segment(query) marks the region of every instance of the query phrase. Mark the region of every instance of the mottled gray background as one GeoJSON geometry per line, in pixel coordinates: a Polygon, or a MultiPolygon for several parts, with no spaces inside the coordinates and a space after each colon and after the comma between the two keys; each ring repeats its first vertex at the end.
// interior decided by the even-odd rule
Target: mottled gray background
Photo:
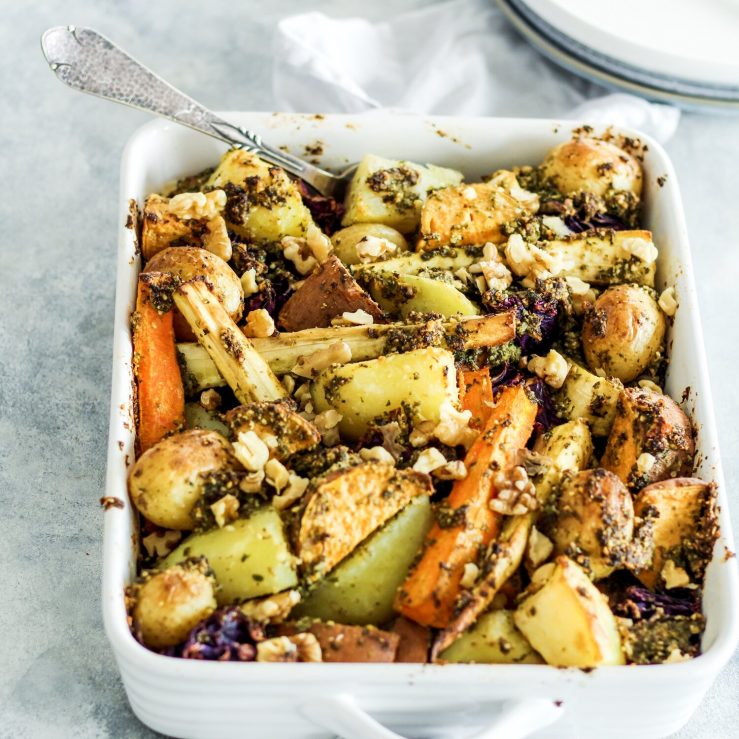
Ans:
{"type": "MultiPolygon", "coordinates": [[[[131,713],[103,632],[99,605],[102,517],[98,502],[103,489],[111,357],[119,159],[125,140],[147,117],[67,90],[47,70],[39,49],[38,37],[48,26],[71,23],[93,26],[120,43],[168,79],[214,109],[272,109],[270,46],[276,19],[309,7],[337,15],[359,14],[375,18],[424,4],[419,0],[346,0],[249,2],[180,0],[1,2],[0,147],[5,195],[0,200],[0,512],[4,529],[0,538],[0,737],[154,737],[131,713]]],[[[687,211],[728,486],[739,490],[739,384],[735,381],[738,362],[739,268],[738,236],[739,119],[688,113],[667,148],[678,169],[687,211]]],[[[496,112],[502,115],[548,115],[565,110],[574,91],[597,95],[602,91],[549,65],[509,32],[522,63],[546,72],[547,83],[534,94],[504,101],[496,112]]],[[[739,663],[736,658],[721,676],[680,738],[721,739],[739,735],[739,663]]],[[[734,509],[735,531],[739,520],[739,500],[734,509]]]]}

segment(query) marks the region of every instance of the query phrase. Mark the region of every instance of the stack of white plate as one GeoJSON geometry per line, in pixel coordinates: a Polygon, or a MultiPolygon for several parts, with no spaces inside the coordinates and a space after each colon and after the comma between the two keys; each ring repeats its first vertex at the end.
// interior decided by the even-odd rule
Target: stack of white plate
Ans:
{"type": "Polygon", "coordinates": [[[497,0],[504,13],[525,37],[550,59],[573,72],[609,87],[620,89],[654,100],[676,104],[686,108],[711,109],[739,112],[739,0],[620,0],[617,4],[595,0],[497,0]]]}

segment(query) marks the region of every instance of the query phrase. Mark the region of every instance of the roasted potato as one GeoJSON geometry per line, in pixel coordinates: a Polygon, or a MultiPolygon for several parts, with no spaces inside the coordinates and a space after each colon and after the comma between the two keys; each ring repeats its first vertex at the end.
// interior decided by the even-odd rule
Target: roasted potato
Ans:
{"type": "Polygon", "coordinates": [[[132,613],[134,632],[138,634],[146,646],[157,649],[173,646],[185,640],[192,628],[215,611],[217,605],[215,597],[215,582],[205,559],[199,559],[175,564],[162,571],[146,573],[140,582],[131,589],[134,602],[132,613]]]}
{"type": "Polygon", "coordinates": [[[399,635],[399,641],[395,661],[401,663],[427,663],[430,644],[430,629],[420,625],[404,617],[400,616],[394,620],[390,631],[399,635]]]}
{"type": "Polygon", "coordinates": [[[193,429],[198,428],[215,431],[225,437],[229,436],[229,429],[219,418],[217,413],[206,409],[198,402],[188,402],[185,406],[185,421],[188,429],[193,429]]]}
{"type": "Polygon", "coordinates": [[[408,244],[404,236],[396,229],[386,225],[377,223],[359,223],[344,228],[334,233],[331,238],[335,255],[347,266],[398,256],[403,252],[408,252],[408,244]]]}
{"type": "Polygon", "coordinates": [[[516,626],[513,617],[513,612],[508,610],[494,610],[485,614],[466,632],[439,656],[439,661],[455,663],[509,664],[539,664],[543,661],[516,626]]]}
{"type": "Polygon", "coordinates": [[[592,308],[585,316],[582,333],[582,346],[588,364],[593,371],[602,370],[608,375],[627,383],[635,379],[658,361],[662,353],[666,324],[664,316],[652,294],[645,288],[633,285],[618,285],[607,289],[597,298],[592,308]]]}
{"type": "Polygon", "coordinates": [[[218,585],[216,596],[219,605],[226,605],[247,599],[279,592],[295,587],[298,583],[295,561],[288,546],[280,516],[274,508],[267,506],[258,510],[249,517],[237,519],[223,527],[192,535],[183,541],[160,565],[165,568],[187,557],[205,557],[214,573],[218,585]]]}
{"type": "Polygon", "coordinates": [[[631,495],[623,483],[615,474],[599,468],[565,476],[561,484],[556,506],[556,513],[549,533],[554,544],[555,554],[567,554],[576,561],[583,557],[582,565],[589,569],[595,580],[606,577],[625,562],[632,539],[634,528],[634,509],[631,495]]]}
{"type": "Polygon", "coordinates": [[[531,582],[514,614],[514,623],[532,646],[548,664],[556,666],[590,668],[607,665],[619,665],[625,662],[618,626],[606,599],[577,564],[565,556],[559,556],[555,561],[542,566],[533,574],[531,582]]]}
{"type": "Polygon", "coordinates": [[[507,238],[502,227],[506,224],[529,215],[529,209],[502,188],[490,183],[476,183],[446,187],[430,193],[422,208],[418,250],[431,250],[445,246],[477,245],[491,242],[496,244],[505,242],[507,238]]]}
{"type": "Polygon", "coordinates": [[[319,481],[310,493],[300,520],[295,548],[306,572],[307,580],[314,581],[326,574],[354,550],[356,546],[406,506],[417,496],[429,496],[434,490],[428,475],[410,470],[396,470],[392,465],[377,463],[364,463],[347,469],[330,473],[319,481]]]}
{"type": "Polygon", "coordinates": [[[227,199],[224,214],[230,229],[246,239],[261,242],[278,242],[285,236],[304,237],[312,220],[310,213],[302,200],[297,184],[291,180],[283,169],[270,165],[243,149],[233,149],[224,154],[218,166],[208,181],[207,186],[226,190],[227,199]]]}
{"type": "Polygon", "coordinates": [[[593,436],[608,436],[615,417],[618,399],[622,388],[620,381],[595,375],[575,363],[571,363],[570,368],[564,383],[555,397],[560,417],[574,420],[581,418],[589,422],[593,436]]]}
{"type": "Polygon", "coordinates": [[[585,136],[579,136],[553,148],[547,155],[541,166],[542,172],[563,195],[573,196],[583,191],[602,197],[606,196],[610,191],[626,191],[639,198],[642,190],[642,169],[638,159],[612,143],[585,136]]]}
{"type": "Polygon", "coordinates": [[[616,474],[633,491],[637,491],[646,485],[673,477],[684,476],[691,473],[695,448],[693,430],[690,421],[677,403],[668,396],[647,389],[635,388],[626,388],[619,395],[615,417],[601,462],[602,467],[616,474]]]}
{"type": "Polygon", "coordinates": [[[203,429],[191,429],[167,437],[142,454],[132,467],[128,482],[131,499],[136,507],[148,520],[167,529],[190,530],[196,526],[191,511],[203,494],[209,473],[241,469],[240,465],[233,455],[230,443],[217,432],[203,429]]]}
{"type": "Polygon", "coordinates": [[[260,438],[269,440],[270,455],[278,460],[283,461],[296,452],[312,449],[320,443],[321,437],[316,427],[291,408],[289,404],[284,402],[259,402],[238,406],[228,411],[224,417],[233,437],[237,438],[240,432],[255,431],[260,438]]]}
{"type": "Polygon", "coordinates": [[[221,190],[215,190],[208,193],[184,193],[170,199],[156,194],[148,195],[144,205],[141,246],[144,260],[148,261],[158,253],[168,247],[201,247],[215,254],[226,261],[231,258],[232,248],[225,221],[221,214],[226,202],[226,194],[221,190]]]}
{"type": "MultiPolygon", "coordinates": [[[[244,297],[242,285],[238,277],[228,264],[219,257],[204,249],[193,247],[170,247],[156,254],[146,265],[143,271],[171,273],[183,281],[188,281],[198,277],[204,277],[212,288],[212,292],[218,298],[229,315],[235,321],[239,321],[243,312],[244,297]]],[[[182,340],[194,340],[194,334],[184,318],[176,310],[174,323],[177,337],[182,340]]]]}
{"type": "Polygon", "coordinates": [[[378,223],[393,227],[404,234],[412,233],[419,224],[421,209],[429,191],[462,182],[461,172],[432,165],[422,166],[411,162],[391,160],[368,154],[361,161],[348,187],[345,199],[345,213],[341,224],[347,226],[357,223],[378,223]]]}
{"type": "Polygon", "coordinates": [[[638,578],[649,588],[660,586],[667,588],[698,584],[702,584],[707,566],[711,559],[718,532],[716,505],[716,485],[693,478],[676,478],[655,483],[643,488],[635,498],[635,514],[646,522],[651,529],[653,548],[650,566],[635,572],[638,578]]]}
{"type": "Polygon", "coordinates": [[[323,620],[351,624],[382,624],[392,618],[394,597],[433,522],[433,516],[427,495],[419,495],[408,503],[398,514],[366,540],[315,586],[294,612],[299,616],[312,616],[323,620]]]}
{"type": "Polygon", "coordinates": [[[339,317],[345,312],[354,312],[361,309],[378,321],[383,320],[383,312],[375,302],[357,283],[337,256],[333,255],[307,278],[285,304],[279,313],[279,322],[286,331],[297,331],[310,328],[330,326],[332,318],[339,317]]]}
{"type": "Polygon", "coordinates": [[[437,423],[441,420],[442,406],[446,403],[459,404],[453,353],[448,350],[432,347],[397,354],[390,354],[371,360],[328,369],[321,372],[311,386],[313,405],[320,412],[333,408],[343,415],[339,427],[342,434],[351,439],[359,439],[374,420],[407,404],[417,421],[425,420],[437,423]]]}
{"type": "Polygon", "coordinates": [[[317,639],[321,647],[324,662],[394,662],[400,638],[398,634],[382,630],[372,626],[359,626],[317,622],[305,625],[293,623],[280,624],[277,628],[278,634],[291,635],[303,632],[312,633],[317,639]]]}

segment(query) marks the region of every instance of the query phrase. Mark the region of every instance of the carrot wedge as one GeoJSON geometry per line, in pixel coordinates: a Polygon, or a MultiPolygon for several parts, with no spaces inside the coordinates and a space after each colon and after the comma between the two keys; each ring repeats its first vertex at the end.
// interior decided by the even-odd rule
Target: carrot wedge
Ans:
{"type": "Polygon", "coordinates": [[[513,466],[518,452],[526,443],[532,431],[538,405],[529,397],[524,385],[504,388],[493,408],[483,430],[469,450],[465,459],[468,474],[466,478],[455,483],[447,502],[450,511],[443,525],[435,524],[427,536],[421,559],[398,590],[394,607],[403,615],[423,625],[443,628],[452,620],[465,565],[475,560],[480,547],[486,545],[499,534],[503,516],[489,508],[489,503],[493,493],[493,479],[497,471],[513,466]]]}
{"type": "Polygon", "coordinates": [[[470,426],[475,429],[480,429],[484,427],[490,415],[493,399],[492,385],[489,368],[485,367],[478,370],[465,370],[461,371],[460,386],[461,400],[463,410],[470,410],[472,414],[470,426]]]}
{"type": "Polygon", "coordinates": [[[146,273],[139,276],[136,307],[133,322],[134,370],[138,398],[137,437],[141,453],[160,441],[166,434],[181,428],[184,421],[184,390],[177,357],[173,324],[173,314],[162,298],[173,286],[171,276],[160,273],[146,273]]]}

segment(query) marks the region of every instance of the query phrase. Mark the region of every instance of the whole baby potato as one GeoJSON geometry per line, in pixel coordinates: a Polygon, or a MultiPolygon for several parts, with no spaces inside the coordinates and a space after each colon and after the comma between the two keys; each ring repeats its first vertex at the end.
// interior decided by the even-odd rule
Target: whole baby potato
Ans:
{"type": "Polygon", "coordinates": [[[605,290],[595,302],[592,309],[585,317],[582,333],[582,345],[588,365],[595,371],[602,368],[609,377],[615,377],[625,383],[635,379],[653,363],[663,346],[666,324],[664,316],[657,303],[648,290],[634,285],[618,285],[605,290]]]}
{"type": "Polygon", "coordinates": [[[134,505],[149,520],[158,525],[169,529],[190,530],[196,526],[190,512],[203,493],[206,482],[204,475],[210,472],[240,468],[239,463],[233,455],[230,443],[219,432],[203,429],[191,429],[166,437],[141,455],[132,468],[129,478],[129,492],[134,505]]]}
{"type": "Polygon", "coordinates": [[[542,172],[563,195],[572,196],[584,190],[600,197],[605,196],[609,190],[630,192],[638,198],[642,190],[642,169],[638,159],[612,143],[588,137],[578,137],[554,147],[547,155],[541,167],[542,172]]]}
{"type": "MultiPolygon", "coordinates": [[[[161,251],[146,263],[143,272],[163,272],[173,274],[185,282],[197,277],[204,277],[212,287],[213,293],[217,296],[232,319],[237,322],[242,315],[244,302],[243,288],[240,279],[227,263],[216,255],[204,249],[196,247],[170,247],[161,251]]],[[[180,340],[194,340],[194,335],[183,317],[176,311],[175,316],[175,332],[180,340]]]]}
{"type": "Polygon", "coordinates": [[[345,265],[359,264],[363,261],[360,257],[357,249],[364,241],[368,246],[374,239],[383,240],[395,246],[395,250],[389,251],[379,258],[386,258],[397,256],[402,252],[408,251],[408,244],[404,236],[394,228],[383,224],[373,223],[359,223],[344,228],[334,233],[331,239],[334,248],[334,252],[345,265]]]}
{"type": "Polygon", "coordinates": [[[132,614],[135,628],[146,646],[157,649],[176,645],[185,640],[193,627],[215,611],[216,606],[214,577],[207,572],[207,562],[203,559],[195,562],[187,561],[151,575],[146,575],[142,583],[134,588],[135,603],[132,614]]]}
{"type": "Polygon", "coordinates": [[[588,558],[594,580],[606,577],[622,562],[633,536],[634,512],[631,494],[618,476],[604,469],[582,471],[563,479],[557,504],[557,512],[551,531],[555,554],[574,556],[574,552],[580,552],[588,558]]]}

